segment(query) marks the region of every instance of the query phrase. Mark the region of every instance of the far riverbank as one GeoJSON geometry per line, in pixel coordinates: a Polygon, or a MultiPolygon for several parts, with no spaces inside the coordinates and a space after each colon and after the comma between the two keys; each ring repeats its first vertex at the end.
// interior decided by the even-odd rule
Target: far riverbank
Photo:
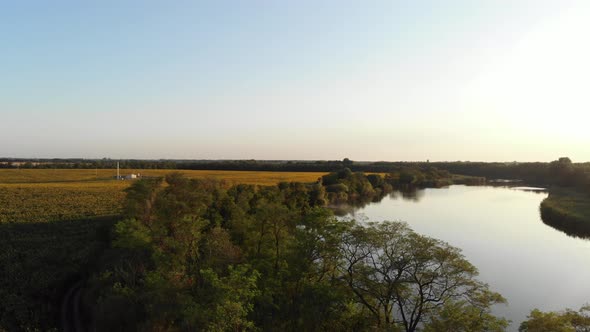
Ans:
{"type": "Polygon", "coordinates": [[[549,196],[541,204],[540,208],[542,220],[546,224],[566,233],[572,236],[584,238],[590,238],[590,194],[570,188],[555,187],[549,189],[549,196]]]}

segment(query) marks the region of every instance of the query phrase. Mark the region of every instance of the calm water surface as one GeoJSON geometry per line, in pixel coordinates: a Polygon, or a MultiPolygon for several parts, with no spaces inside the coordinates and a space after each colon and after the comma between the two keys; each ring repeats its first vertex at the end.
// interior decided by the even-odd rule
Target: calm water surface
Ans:
{"type": "Polygon", "coordinates": [[[454,246],[461,248],[467,259],[480,270],[479,279],[489,284],[493,290],[502,294],[508,301],[508,306],[499,306],[494,312],[513,321],[511,330],[515,330],[534,307],[548,312],[567,308],[578,309],[584,304],[590,302],[590,241],[570,237],[544,224],[540,219],[539,205],[548,194],[528,188],[518,188],[452,186],[448,188],[419,190],[414,197],[403,197],[399,194],[384,198],[381,202],[371,204],[354,212],[353,216],[357,219],[406,221],[416,232],[443,240],[454,246]]]}

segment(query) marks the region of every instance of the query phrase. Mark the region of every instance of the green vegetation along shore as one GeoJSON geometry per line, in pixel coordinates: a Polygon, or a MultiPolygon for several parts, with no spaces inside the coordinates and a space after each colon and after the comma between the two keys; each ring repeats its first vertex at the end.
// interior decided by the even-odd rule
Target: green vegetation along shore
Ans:
{"type": "Polygon", "coordinates": [[[590,237],[590,194],[571,188],[556,187],[550,189],[549,197],[542,202],[540,209],[543,222],[572,236],[581,237],[590,237]]]}
{"type": "MultiPolygon", "coordinates": [[[[93,317],[113,327],[128,320],[130,330],[140,329],[140,325],[169,324],[165,317],[152,317],[165,321],[148,321],[147,308],[143,298],[134,308],[139,310],[134,314],[125,309],[111,311],[110,307],[130,308],[129,300],[141,299],[118,291],[133,290],[137,295],[148,296],[154,280],[146,280],[147,275],[141,272],[138,279],[127,273],[128,264],[139,264],[138,269],[150,269],[161,260],[153,255],[162,248],[150,247],[139,250],[118,247],[122,239],[118,234],[126,230],[139,236],[133,229],[121,229],[131,221],[112,226],[123,219],[121,212],[126,211],[151,207],[146,213],[132,214],[132,218],[158,218],[156,225],[148,220],[144,226],[154,227],[165,220],[183,222],[188,220],[195,229],[190,259],[201,257],[185,280],[184,289],[192,289],[191,282],[199,281],[193,290],[199,293],[202,287],[209,289],[208,296],[229,296],[237,290],[244,290],[244,297],[233,299],[215,298],[219,310],[233,310],[233,303],[223,301],[240,301],[244,329],[252,321],[258,326],[269,327],[276,323],[302,327],[293,321],[298,317],[306,320],[300,324],[317,324],[312,312],[286,317],[268,318],[267,314],[276,315],[279,305],[281,315],[296,307],[298,311],[305,311],[308,301],[327,301],[329,316],[347,308],[348,302],[355,299],[354,294],[332,274],[334,268],[297,260],[303,251],[316,248],[300,242],[302,252],[294,249],[299,241],[316,241],[299,228],[312,221],[311,213],[322,211],[316,222],[334,227],[327,204],[362,204],[383,198],[390,190],[421,186],[438,186],[459,182],[477,182],[482,179],[455,176],[433,168],[424,170],[409,168],[397,173],[381,174],[365,174],[344,169],[328,174],[298,173],[189,171],[185,178],[166,170],[166,185],[157,187],[153,197],[145,197],[141,184],[155,179],[139,181],[91,180],[97,172],[81,170],[6,170],[0,190],[0,295],[4,300],[0,302],[0,331],[54,330],[60,327],[61,300],[71,287],[84,281],[81,304],[86,315],[82,318],[89,325],[98,324],[93,317]],[[245,282],[255,288],[241,289],[225,283],[234,281],[245,282]],[[295,286],[311,276],[323,282],[304,283],[303,291],[295,286]],[[179,216],[173,213],[185,205],[190,211],[179,216]],[[336,293],[330,294],[332,282],[337,284],[336,293]],[[285,182],[285,176],[293,176],[292,180],[301,182],[285,182]],[[287,302],[282,301],[294,296],[297,303],[287,302]],[[223,179],[217,179],[202,173],[213,173],[223,179]],[[228,271],[230,263],[237,267],[234,272],[228,271]],[[249,309],[256,304],[258,315],[249,309]],[[213,268],[215,275],[202,269],[213,268]],[[54,182],[58,173],[62,182],[54,182]],[[139,289],[132,285],[140,281],[139,289]],[[228,182],[223,176],[232,176],[228,182]]],[[[382,314],[373,319],[368,319],[371,308],[356,307],[351,313],[361,314],[363,324],[388,324],[382,314]]],[[[211,317],[203,317],[189,326],[210,327],[223,321],[217,313],[207,311],[211,317]]],[[[173,288],[177,275],[167,275],[161,286],[173,288]]],[[[170,239],[165,246],[175,246],[182,243],[164,234],[162,239],[170,239]]],[[[329,319],[322,315],[326,322],[337,322],[339,315],[329,319]]],[[[184,266],[182,257],[178,257],[180,266],[184,266]]],[[[163,290],[158,285],[157,296],[163,290]]],[[[173,310],[173,316],[181,313],[173,310]]]]}
{"type": "MultiPolygon", "coordinates": [[[[491,314],[490,305],[504,302],[503,298],[475,280],[476,270],[457,250],[437,240],[420,236],[401,223],[365,224],[336,222],[327,206],[346,204],[355,206],[377,201],[393,190],[406,190],[419,187],[438,187],[453,184],[484,184],[484,178],[456,175],[430,166],[423,168],[405,167],[387,174],[354,172],[347,168],[327,174],[300,173],[291,183],[279,180],[288,173],[254,172],[225,172],[214,175],[235,177],[229,181],[192,171],[185,177],[164,170],[165,180],[152,179],[135,182],[91,179],[98,171],[61,170],[10,170],[10,180],[0,184],[0,287],[0,331],[55,330],[60,327],[61,299],[78,284],[82,324],[97,330],[236,330],[264,330],[279,326],[284,329],[396,330],[414,331],[418,325],[429,331],[443,330],[463,324],[486,324],[477,328],[493,331],[504,331],[506,321],[491,314]],[[422,291],[428,290],[417,280],[407,282],[407,287],[381,298],[380,291],[400,284],[395,280],[388,284],[378,276],[382,273],[410,273],[403,264],[390,271],[381,270],[389,265],[373,265],[373,259],[390,259],[381,256],[391,243],[397,243],[430,274],[429,264],[445,259],[444,263],[460,268],[458,274],[435,274],[436,282],[459,281],[463,285],[450,293],[469,291],[462,300],[431,308],[418,318],[404,318],[401,313],[420,309],[422,291]],[[45,182],[48,172],[61,175],[64,182],[45,182]]],[[[586,221],[590,211],[590,198],[580,186],[551,189],[551,196],[543,203],[544,219],[586,221]]],[[[570,163],[564,161],[555,167],[568,182],[579,183],[569,178],[570,163]]],[[[574,227],[571,234],[580,236],[574,227]]]]}

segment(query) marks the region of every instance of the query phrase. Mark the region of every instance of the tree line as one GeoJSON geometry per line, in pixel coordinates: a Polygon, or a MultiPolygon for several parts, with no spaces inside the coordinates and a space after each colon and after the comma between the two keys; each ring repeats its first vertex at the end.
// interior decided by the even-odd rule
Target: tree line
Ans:
{"type": "Polygon", "coordinates": [[[116,160],[104,158],[100,159],[16,159],[6,158],[0,159],[0,168],[61,168],[70,169],[115,168],[118,162],[121,168],[134,169],[158,169],[258,171],[332,172],[343,168],[347,168],[354,172],[391,173],[409,169],[419,170],[425,172],[433,168],[446,171],[450,173],[492,179],[517,179],[534,184],[570,186],[581,186],[590,191],[590,163],[574,163],[566,156],[550,163],[538,162],[520,163],[476,162],[357,162],[349,159],[325,161],[279,161],[257,160],[223,160],[219,161],[209,160],[194,161],[188,160],[116,160]]]}
{"type": "MultiPolygon", "coordinates": [[[[445,181],[447,173],[433,168],[428,172],[411,169],[385,175],[354,172],[347,168],[322,176],[316,183],[283,183],[273,186],[239,185],[231,186],[221,181],[188,179],[179,174],[171,174],[163,179],[147,179],[136,182],[127,190],[124,213],[118,220],[62,222],[45,224],[0,224],[2,242],[0,284],[0,331],[54,330],[58,328],[62,295],[68,291],[68,285],[82,283],[79,319],[92,331],[172,331],[195,330],[216,331],[299,330],[410,331],[503,331],[509,322],[491,312],[492,305],[506,303],[502,296],[477,280],[477,269],[464,258],[460,250],[441,241],[418,234],[401,222],[362,222],[336,218],[329,206],[345,203],[351,205],[378,200],[389,191],[445,181]]],[[[580,331],[588,327],[587,310],[578,312],[548,313],[533,310],[522,331],[550,331],[539,327],[557,324],[580,331]]]]}
{"type": "MultiPolygon", "coordinates": [[[[211,331],[300,330],[313,331],[326,330],[439,331],[451,328],[455,331],[502,331],[509,322],[490,313],[492,305],[506,302],[502,297],[477,280],[477,269],[465,259],[459,250],[441,241],[415,233],[403,222],[363,223],[335,218],[318,195],[296,184],[261,187],[250,185],[227,186],[213,180],[191,180],[178,175],[169,175],[163,180],[141,180],[128,189],[124,219],[114,226],[111,246],[99,261],[99,267],[86,284],[83,298],[85,318],[91,329],[115,331],[151,330],[156,331],[206,330],[211,331]]],[[[346,184],[362,187],[366,180],[346,184]]]]}
{"type": "Polygon", "coordinates": [[[467,162],[443,163],[432,163],[433,166],[443,169],[455,174],[459,174],[485,177],[488,179],[515,179],[522,180],[530,184],[538,184],[546,186],[554,186],[575,187],[590,192],[590,163],[573,163],[571,159],[567,157],[563,157],[549,163],[471,163],[467,162]]]}
{"type": "MultiPolygon", "coordinates": [[[[116,217],[114,221],[86,220],[40,223],[31,222],[30,218],[0,225],[0,291],[3,299],[0,303],[0,330],[16,331],[23,330],[50,330],[59,326],[60,295],[67,291],[67,285],[80,279],[88,280],[88,276],[103,270],[103,261],[109,261],[108,251],[125,257],[120,248],[103,251],[115,244],[108,227],[123,217],[116,217]]],[[[298,218],[310,218],[313,209],[332,212],[325,208],[343,204],[357,206],[381,199],[395,188],[409,191],[416,186],[424,186],[447,181],[448,172],[432,169],[424,173],[415,169],[407,169],[400,173],[378,174],[366,174],[345,169],[324,175],[313,183],[281,183],[275,186],[265,187],[245,185],[230,187],[222,182],[200,182],[198,188],[186,187],[185,191],[186,197],[179,201],[183,204],[204,204],[208,206],[206,215],[199,218],[222,227],[212,232],[222,237],[231,230],[232,240],[245,247],[246,234],[260,219],[263,235],[270,231],[266,221],[281,213],[287,213],[289,244],[297,232],[298,218]],[[271,209],[263,202],[271,202],[271,209]]],[[[150,206],[156,203],[138,196],[138,190],[152,182],[139,181],[127,195],[127,212],[134,203],[150,206]]],[[[159,184],[156,191],[162,196],[164,187],[173,188],[174,176],[159,184]]],[[[266,247],[269,235],[264,235],[260,241],[260,255],[268,251],[266,247]]],[[[102,287],[86,288],[85,296],[92,296],[94,290],[102,287]]],[[[244,247],[237,251],[232,251],[230,246],[227,252],[240,252],[239,257],[244,257],[244,247]]],[[[285,232],[284,225],[276,230],[279,237],[285,232]]],[[[184,187],[188,180],[183,179],[177,187],[184,187]]],[[[255,241],[250,237],[248,246],[255,241]]],[[[280,258],[284,250],[280,248],[279,253],[280,258]]]]}

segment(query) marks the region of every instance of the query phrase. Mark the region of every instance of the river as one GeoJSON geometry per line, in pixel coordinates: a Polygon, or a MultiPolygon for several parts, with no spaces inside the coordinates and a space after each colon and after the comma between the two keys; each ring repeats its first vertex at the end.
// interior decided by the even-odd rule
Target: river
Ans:
{"type": "Polygon", "coordinates": [[[377,203],[372,203],[351,213],[358,220],[365,218],[372,221],[404,221],[419,233],[443,240],[454,246],[461,248],[466,258],[480,270],[479,279],[489,284],[492,290],[499,292],[508,300],[508,305],[495,307],[494,312],[513,321],[510,331],[515,331],[534,307],[544,311],[555,311],[569,308],[577,310],[590,300],[590,241],[571,237],[541,222],[539,207],[542,200],[547,197],[547,193],[530,188],[518,188],[479,186],[452,186],[447,188],[419,190],[411,194],[394,193],[377,203]]]}

